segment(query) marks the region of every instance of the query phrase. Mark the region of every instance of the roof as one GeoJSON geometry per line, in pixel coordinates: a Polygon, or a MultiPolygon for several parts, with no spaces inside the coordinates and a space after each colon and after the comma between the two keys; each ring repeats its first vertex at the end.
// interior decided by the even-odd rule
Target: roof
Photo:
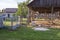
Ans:
{"type": "Polygon", "coordinates": [[[35,0],[33,1],[26,6],[31,7],[52,7],[50,6],[56,7],[60,7],[60,0],[35,0]]]}
{"type": "Polygon", "coordinates": [[[3,10],[5,11],[3,12],[8,13],[16,13],[18,9],[16,8],[7,8],[3,10]]]}
{"type": "Polygon", "coordinates": [[[30,7],[29,8],[35,11],[37,11],[41,13],[44,12],[42,13],[46,12],[50,13],[51,11],[52,6],[54,9],[54,11],[60,11],[60,0],[34,0],[26,6],[30,7]]]}

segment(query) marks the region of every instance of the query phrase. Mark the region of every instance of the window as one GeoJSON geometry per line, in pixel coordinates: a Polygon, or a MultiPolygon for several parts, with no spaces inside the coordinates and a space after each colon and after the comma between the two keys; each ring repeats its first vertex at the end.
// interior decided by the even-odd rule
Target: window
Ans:
{"type": "Polygon", "coordinates": [[[8,14],[9,19],[10,18],[10,14],[8,14]]]}

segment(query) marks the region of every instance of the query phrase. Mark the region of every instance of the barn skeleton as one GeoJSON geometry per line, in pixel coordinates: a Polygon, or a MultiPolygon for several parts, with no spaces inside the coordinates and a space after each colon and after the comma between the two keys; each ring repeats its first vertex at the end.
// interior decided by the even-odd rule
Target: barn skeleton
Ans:
{"type": "Polygon", "coordinates": [[[29,12],[28,14],[29,16],[28,16],[28,23],[29,23],[35,20],[36,17],[38,18],[50,19],[50,20],[54,20],[54,19],[60,19],[60,0],[34,0],[26,6],[28,6],[29,12]],[[35,16],[37,16],[35,17],[35,16]]]}

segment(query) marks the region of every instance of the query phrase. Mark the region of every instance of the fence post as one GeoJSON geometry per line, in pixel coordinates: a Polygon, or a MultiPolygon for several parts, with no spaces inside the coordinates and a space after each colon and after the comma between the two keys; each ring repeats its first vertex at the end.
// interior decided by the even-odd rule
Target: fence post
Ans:
{"type": "Polygon", "coordinates": [[[11,30],[13,26],[13,18],[11,16],[11,30]]]}
{"type": "Polygon", "coordinates": [[[3,26],[3,19],[0,15],[0,28],[4,27],[3,26]]]}

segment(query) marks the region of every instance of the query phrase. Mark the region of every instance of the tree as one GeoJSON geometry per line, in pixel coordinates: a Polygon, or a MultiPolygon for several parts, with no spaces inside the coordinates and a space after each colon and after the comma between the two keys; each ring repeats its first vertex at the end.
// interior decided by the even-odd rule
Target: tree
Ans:
{"type": "Polygon", "coordinates": [[[26,2],[27,4],[32,0],[27,0],[26,2]]]}
{"type": "Polygon", "coordinates": [[[28,1],[20,3],[18,5],[18,11],[16,13],[17,16],[20,16],[20,25],[22,21],[22,16],[25,17],[26,17],[26,16],[28,12],[27,4],[28,4],[30,0],[26,0],[28,1]]]}
{"type": "Polygon", "coordinates": [[[22,12],[22,5],[21,7],[18,3],[18,12],[17,10],[16,15],[20,16],[22,12]]]}
{"type": "Polygon", "coordinates": [[[21,15],[25,17],[26,17],[27,13],[28,13],[28,9],[26,5],[28,4],[30,0],[26,0],[28,1],[18,4],[18,8],[17,15],[21,15]]]}

